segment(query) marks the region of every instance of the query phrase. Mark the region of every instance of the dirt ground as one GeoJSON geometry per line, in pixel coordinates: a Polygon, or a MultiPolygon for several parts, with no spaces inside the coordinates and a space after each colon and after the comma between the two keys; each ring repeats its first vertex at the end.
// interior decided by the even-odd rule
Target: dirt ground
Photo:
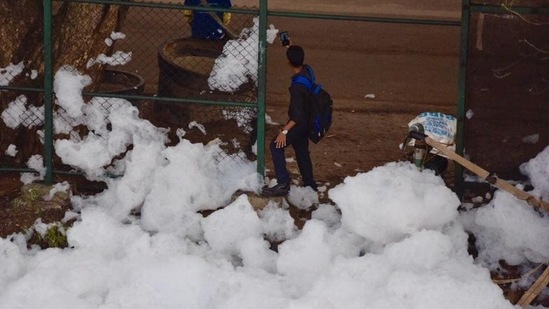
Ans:
{"type": "MultiPolygon", "coordinates": [[[[347,176],[371,169],[389,162],[404,159],[398,147],[407,133],[407,123],[420,113],[426,111],[437,111],[455,115],[457,110],[459,51],[459,27],[429,26],[369,23],[346,23],[330,21],[283,19],[273,19],[272,23],[283,29],[288,30],[291,35],[306,50],[306,61],[314,68],[318,80],[331,92],[334,99],[334,122],[330,132],[330,137],[311,147],[311,151],[317,180],[337,184],[347,176]]],[[[270,46],[268,56],[268,85],[267,112],[276,122],[283,123],[286,119],[288,79],[291,73],[285,63],[284,49],[277,46],[270,46]]],[[[271,127],[267,135],[268,139],[276,134],[278,128],[271,127]]]]}

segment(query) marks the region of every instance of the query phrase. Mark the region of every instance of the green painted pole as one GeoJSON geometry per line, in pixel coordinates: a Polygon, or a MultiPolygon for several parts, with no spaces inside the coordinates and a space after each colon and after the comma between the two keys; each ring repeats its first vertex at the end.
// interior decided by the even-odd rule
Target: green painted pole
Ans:
{"type": "MultiPolygon", "coordinates": [[[[458,116],[456,138],[456,153],[463,156],[464,144],[464,126],[466,97],[466,82],[469,40],[470,18],[470,0],[463,0],[462,3],[461,39],[460,48],[459,81],[458,90],[458,116]]],[[[455,187],[460,196],[463,191],[463,167],[456,163],[455,170],[455,187]]]]}
{"type": "Polygon", "coordinates": [[[44,10],[44,65],[44,100],[45,114],[44,141],[45,145],[44,152],[44,163],[46,170],[45,178],[44,180],[46,184],[51,184],[53,179],[53,162],[52,158],[53,150],[53,106],[52,102],[53,98],[53,75],[52,52],[52,21],[53,17],[52,4],[52,0],[43,0],[44,10]]]}
{"type": "Polygon", "coordinates": [[[257,133],[257,172],[264,177],[265,167],[265,122],[266,100],[266,79],[267,43],[266,41],[268,2],[267,0],[260,0],[259,21],[259,33],[258,74],[258,100],[257,133]]]}

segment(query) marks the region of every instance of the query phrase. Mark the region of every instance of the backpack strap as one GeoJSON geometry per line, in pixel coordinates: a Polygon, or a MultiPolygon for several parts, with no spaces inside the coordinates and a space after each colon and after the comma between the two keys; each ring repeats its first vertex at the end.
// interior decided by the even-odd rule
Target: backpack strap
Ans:
{"type": "Polygon", "coordinates": [[[316,83],[315,76],[313,69],[309,66],[308,65],[304,65],[304,68],[308,71],[312,84],[315,84],[316,83]]]}
{"type": "Polygon", "coordinates": [[[322,87],[320,84],[316,84],[315,81],[315,77],[313,69],[310,66],[306,65],[303,67],[308,71],[310,78],[310,79],[303,75],[298,75],[292,79],[292,85],[296,84],[300,84],[304,85],[307,89],[312,90],[315,95],[319,93],[322,87]]]}
{"type": "Polygon", "coordinates": [[[303,85],[304,86],[308,89],[312,91],[313,89],[313,83],[306,77],[302,75],[298,75],[292,79],[292,85],[299,84],[303,85]]]}

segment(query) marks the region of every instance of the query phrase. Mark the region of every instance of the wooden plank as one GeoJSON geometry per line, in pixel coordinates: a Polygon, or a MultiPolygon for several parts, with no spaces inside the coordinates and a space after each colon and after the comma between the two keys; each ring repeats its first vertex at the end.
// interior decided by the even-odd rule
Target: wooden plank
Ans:
{"type": "Polygon", "coordinates": [[[540,277],[536,280],[534,284],[525,292],[519,300],[517,304],[524,308],[528,306],[541,292],[549,283],[549,267],[547,267],[540,277]]]}
{"type": "Polygon", "coordinates": [[[495,186],[512,194],[519,199],[525,201],[532,206],[549,211],[549,203],[540,200],[528,193],[514,186],[505,180],[497,178],[497,176],[492,175],[484,169],[459,155],[447,146],[427,136],[425,140],[428,145],[435,148],[448,157],[479,176],[495,186]]]}

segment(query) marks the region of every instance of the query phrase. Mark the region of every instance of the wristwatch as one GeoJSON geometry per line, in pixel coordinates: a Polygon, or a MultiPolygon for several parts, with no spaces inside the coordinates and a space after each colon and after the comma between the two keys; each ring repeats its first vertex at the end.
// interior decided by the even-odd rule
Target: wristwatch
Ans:
{"type": "Polygon", "coordinates": [[[287,135],[288,131],[289,130],[282,130],[281,132],[282,134],[287,135]]]}

